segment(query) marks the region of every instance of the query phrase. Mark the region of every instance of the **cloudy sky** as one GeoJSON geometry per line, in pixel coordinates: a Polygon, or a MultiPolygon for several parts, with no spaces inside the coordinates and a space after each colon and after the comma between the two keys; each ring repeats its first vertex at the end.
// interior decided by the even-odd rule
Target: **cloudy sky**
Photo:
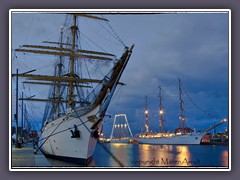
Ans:
{"type": "MultiPolygon", "coordinates": [[[[228,45],[229,39],[229,21],[228,13],[210,12],[212,13],[200,12],[188,13],[190,12],[160,14],[158,13],[139,13],[135,14],[105,14],[102,16],[110,20],[109,31],[114,30],[125,45],[129,46],[134,43],[133,53],[121,79],[121,81],[128,85],[118,88],[107,113],[113,116],[105,119],[104,129],[108,134],[112,126],[114,115],[119,113],[127,115],[130,126],[134,134],[144,129],[144,120],[145,96],[148,96],[148,102],[150,114],[150,130],[157,131],[159,128],[158,106],[159,102],[158,94],[159,90],[158,87],[162,86],[163,103],[165,110],[165,129],[172,130],[179,126],[179,122],[178,77],[181,77],[184,94],[183,98],[187,123],[190,128],[204,129],[221,120],[229,116],[228,108],[229,94],[228,90],[229,76],[229,57],[228,45]]],[[[11,29],[12,49],[18,48],[21,44],[40,44],[43,40],[58,41],[60,28],[64,23],[64,15],[60,14],[13,13],[12,18],[11,29]]],[[[20,73],[37,68],[38,72],[44,73],[50,70],[51,62],[47,57],[43,59],[38,55],[34,55],[30,59],[20,54],[13,53],[11,62],[13,74],[18,66],[20,73]]],[[[92,30],[94,35],[82,34],[80,38],[87,42],[91,38],[96,40],[98,45],[103,42],[94,37],[99,35],[106,40],[105,29],[100,29],[101,25],[95,28],[91,23],[86,25],[92,30]]],[[[33,115],[35,124],[41,120],[45,105],[37,105],[31,102],[30,106],[36,110],[29,110],[33,115]]],[[[39,97],[47,94],[45,89],[39,88],[35,88],[25,85],[24,93],[26,97],[34,94],[39,97]]],[[[115,53],[117,49],[123,50],[121,43],[112,37],[107,42],[117,41],[108,46],[111,51],[115,53]]],[[[15,108],[15,80],[13,77],[12,84],[12,114],[14,114],[15,108]]],[[[85,29],[85,20],[81,20],[82,25],[80,31],[85,29]]],[[[220,125],[219,130],[226,128],[226,125],[220,125]]],[[[23,88],[20,80],[20,93],[23,88]]]]}

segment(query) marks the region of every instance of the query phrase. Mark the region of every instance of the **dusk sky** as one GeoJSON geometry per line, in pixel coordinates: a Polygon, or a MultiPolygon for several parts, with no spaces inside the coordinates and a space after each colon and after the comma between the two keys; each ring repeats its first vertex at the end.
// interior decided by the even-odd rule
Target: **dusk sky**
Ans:
{"type": "MultiPolygon", "coordinates": [[[[126,114],[131,128],[134,134],[140,131],[144,130],[144,120],[145,96],[148,96],[149,101],[148,103],[150,115],[150,130],[155,131],[159,130],[158,106],[159,102],[158,93],[159,93],[158,86],[162,87],[163,104],[165,111],[165,129],[172,131],[179,126],[179,110],[178,77],[182,79],[183,96],[185,112],[187,126],[193,129],[195,127],[200,130],[207,128],[224,118],[229,118],[229,24],[229,16],[228,12],[195,12],[191,13],[187,12],[162,14],[156,13],[146,13],[142,15],[140,11],[138,14],[105,14],[100,16],[109,19],[111,26],[125,45],[130,46],[134,43],[135,45],[132,55],[121,79],[127,85],[117,89],[107,113],[113,117],[104,119],[104,130],[108,135],[112,127],[113,119],[115,114],[126,114]]],[[[58,41],[60,32],[60,28],[64,21],[64,14],[14,13],[12,16],[11,31],[12,29],[12,49],[15,49],[24,44],[28,44],[41,45],[41,41],[58,41]]],[[[11,60],[13,74],[18,66],[20,73],[35,69],[39,71],[35,74],[48,72],[53,64],[49,59],[44,59],[37,55],[32,55],[30,59],[21,53],[16,53],[11,60]]],[[[44,104],[40,104],[28,101],[29,113],[32,113],[32,123],[41,124],[44,108],[44,104]]],[[[99,35],[105,38],[105,29],[100,30],[101,26],[96,27],[81,20],[79,31],[84,30],[86,24],[95,34],[88,37],[88,32],[80,37],[86,41],[92,38],[96,40],[98,45],[102,43],[93,35],[99,35]]],[[[47,89],[25,85],[24,93],[26,97],[36,94],[36,98],[40,98],[48,94],[47,89]]],[[[115,45],[109,45],[110,52],[117,52],[119,57],[124,48],[119,41],[113,38],[108,40],[109,42],[115,40],[115,45]]],[[[15,78],[12,78],[12,114],[15,114],[15,78]]],[[[221,131],[227,127],[227,124],[223,124],[217,129],[221,131]]],[[[23,88],[21,79],[19,83],[20,88],[19,97],[23,88]]]]}

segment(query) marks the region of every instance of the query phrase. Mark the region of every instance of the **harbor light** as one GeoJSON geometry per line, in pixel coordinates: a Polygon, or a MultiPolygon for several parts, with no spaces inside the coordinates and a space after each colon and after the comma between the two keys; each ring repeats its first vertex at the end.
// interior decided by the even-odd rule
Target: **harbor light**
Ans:
{"type": "Polygon", "coordinates": [[[165,111],[161,110],[159,112],[160,115],[164,114],[164,112],[165,111]]]}
{"type": "Polygon", "coordinates": [[[181,135],[182,133],[181,132],[177,132],[176,135],[181,135]]]}
{"type": "Polygon", "coordinates": [[[149,130],[149,128],[147,124],[145,124],[146,132],[150,131],[149,130]]]}

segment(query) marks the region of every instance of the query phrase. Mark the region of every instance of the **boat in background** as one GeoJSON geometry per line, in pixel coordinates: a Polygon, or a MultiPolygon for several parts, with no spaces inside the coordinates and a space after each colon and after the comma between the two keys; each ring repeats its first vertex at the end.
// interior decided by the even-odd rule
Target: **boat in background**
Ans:
{"type": "Polygon", "coordinates": [[[214,130],[213,134],[209,133],[205,133],[207,134],[203,136],[201,143],[201,145],[221,145],[225,146],[229,144],[229,134],[228,130],[225,130],[223,133],[221,132],[216,133],[215,129],[214,127],[214,130]]]}
{"type": "Polygon", "coordinates": [[[149,130],[148,120],[149,121],[148,115],[149,113],[148,109],[147,96],[146,99],[146,108],[144,114],[145,112],[145,132],[143,133],[138,134],[133,138],[135,142],[139,143],[140,144],[149,144],[170,145],[193,145],[200,144],[201,142],[202,137],[210,130],[219,125],[225,122],[226,122],[226,118],[219,123],[215,125],[215,126],[203,131],[198,131],[197,133],[196,129],[192,130],[184,124],[186,119],[184,115],[184,110],[182,96],[181,80],[178,77],[179,87],[179,91],[180,109],[180,113],[179,118],[181,125],[181,126],[175,129],[174,132],[163,132],[163,126],[164,118],[163,120],[164,110],[162,103],[161,88],[159,88],[159,96],[160,100],[159,109],[160,121],[159,119],[160,127],[160,132],[157,133],[151,132],[149,130]]]}

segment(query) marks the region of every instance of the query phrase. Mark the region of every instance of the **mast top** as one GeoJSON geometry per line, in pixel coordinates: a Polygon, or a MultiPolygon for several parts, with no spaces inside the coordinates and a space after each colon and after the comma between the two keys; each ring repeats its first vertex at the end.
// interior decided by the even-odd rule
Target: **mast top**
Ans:
{"type": "Polygon", "coordinates": [[[164,114],[162,103],[163,98],[162,97],[162,89],[160,85],[159,88],[159,113],[160,115],[164,114]]]}
{"type": "Polygon", "coordinates": [[[89,18],[98,20],[109,21],[108,19],[96,16],[86,14],[82,13],[68,13],[76,17],[77,16],[79,16],[89,18]]]}
{"type": "Polygon", "coordinates": [[[162,104],[162,94],[161,89],[162,91],[161,86],[159,86],[159,113],[160,117],[159,121],[160,131],[162,134],[163,130],[164,122],[164,116],[163,118],[164,114],[164,110],[162,104]]]}
{"type": "Polygon", "coordinates": [[[179,88],[179,94],[180,108],[180,112],[179,119],[180,119],[183,130],[184,130],[185,126],[184,121],[185,121],[184,110],[182,96],[183,92],[182,94],[181,81],[181,80],[178,76],[179,88]]]}

